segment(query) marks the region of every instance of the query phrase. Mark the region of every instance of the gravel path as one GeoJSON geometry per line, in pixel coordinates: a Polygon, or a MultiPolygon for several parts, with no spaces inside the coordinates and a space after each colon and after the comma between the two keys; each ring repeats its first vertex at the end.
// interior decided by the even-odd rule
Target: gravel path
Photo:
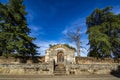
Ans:
{"type": "Polygon", "coordinates": [[[68,76],[47,76],[33,75],[18,75],[20,76],[16,75],[18,76],[14,75],[0,75],[0,80],[120,80],[120,78],[110,75],[87,75],[73,76],[74,75],[68,76]]]}

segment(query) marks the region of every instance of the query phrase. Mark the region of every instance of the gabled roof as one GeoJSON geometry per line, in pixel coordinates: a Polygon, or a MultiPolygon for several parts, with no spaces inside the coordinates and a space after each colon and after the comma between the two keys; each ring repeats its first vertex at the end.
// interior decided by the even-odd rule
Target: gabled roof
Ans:
{"type": "Polygon", "coordinates": [[[54,49],[61,48],[72,50],[76,51],[76,49],[75,48],[70,46],[67,44],[58,44],[54,45],[51,45],[49,49],[48,50],[54,49]]]}

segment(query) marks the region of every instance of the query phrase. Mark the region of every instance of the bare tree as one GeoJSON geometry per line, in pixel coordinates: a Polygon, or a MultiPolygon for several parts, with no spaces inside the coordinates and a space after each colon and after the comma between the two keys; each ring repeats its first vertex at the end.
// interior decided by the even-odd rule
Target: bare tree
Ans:
{"type": "Polygon", "coordinates": [[[78,56],[80,56],[80,52],[82,52],[80,50],[82,41],[81,43],[81,33],[82,27],[78,27],[74,30],[69,30],[66,34],[67,39],[71,42],[74,42],[76,46],[77,57],[78,56]]]}

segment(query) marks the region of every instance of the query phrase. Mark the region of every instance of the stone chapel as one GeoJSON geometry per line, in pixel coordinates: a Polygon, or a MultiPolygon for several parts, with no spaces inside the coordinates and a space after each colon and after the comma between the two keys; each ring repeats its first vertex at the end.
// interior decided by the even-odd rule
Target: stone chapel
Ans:
{"type": "Polygon", "coordinates": [[[56,65],[57,64],[61,63],[66,64],[71,64],[75,63],[75,56],[74,52],[75,54],[75,49],[71,48],[72,47],[67,46],[64,44],[58,44],[54,46],[53,46],[50,48],[46,50],[45,62],[48,63],[52,61],[54,61],[56,65]]]}

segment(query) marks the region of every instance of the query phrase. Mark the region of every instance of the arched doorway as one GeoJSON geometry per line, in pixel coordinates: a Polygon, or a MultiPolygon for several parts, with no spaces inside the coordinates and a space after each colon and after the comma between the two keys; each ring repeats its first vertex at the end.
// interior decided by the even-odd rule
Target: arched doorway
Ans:
{"type": "Polygon", "coordinates": [[[60,63],[64,62],[64,53],[61,51],[57,53],[57,62],[60,63]]]}

